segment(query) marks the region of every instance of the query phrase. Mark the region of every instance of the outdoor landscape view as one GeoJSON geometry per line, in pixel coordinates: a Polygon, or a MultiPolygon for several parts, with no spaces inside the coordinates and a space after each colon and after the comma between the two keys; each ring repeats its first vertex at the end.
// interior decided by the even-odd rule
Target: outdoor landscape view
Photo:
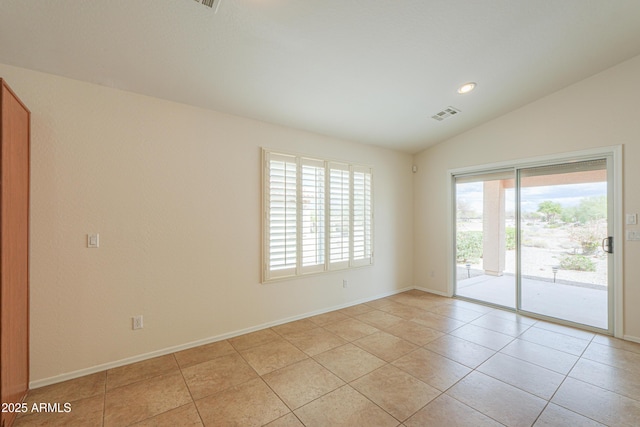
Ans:
{"type": "MultiPolygon", "coordinates": [[[[592,170],[580,177],[569,174],[558,174],[544,177],[522,178],[520,199],[521,225],[520,247],[522,288],[521,293],[522,309],[554,317],[569,312],[567,320],[605,328],[607,315],[608,258],[601,244],[607,236],[607,192],[606,175],[600,170],[597,180],[592,170]],[[589,176],[591,182],[579,182],[589,176]]],[[[516,304],[516,262],[517,246],[516,207],[514,179],[502,179],[456,183],[456,268],[457,295],[514,308],[516,304]]]]}

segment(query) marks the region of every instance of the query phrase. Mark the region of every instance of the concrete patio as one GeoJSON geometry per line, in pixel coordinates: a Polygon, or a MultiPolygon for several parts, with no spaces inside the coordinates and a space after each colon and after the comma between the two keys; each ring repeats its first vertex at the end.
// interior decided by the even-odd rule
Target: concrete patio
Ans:
{"type": "MultiPolygon", "coordinates": [[[[582,285],[578,283],[566,284],[528,278],[522,278],[522,310],[603,329],[607,329],[608,319],[607,288],[602,286],[582,285]]],[[[474,277],[465,278],[457,282],[456,295],[468,298],[511,308],[515,308],[516,295],[515,276],[510,274],[505,274],[501,276],[493,276],[481,274],[474,277]]]]}

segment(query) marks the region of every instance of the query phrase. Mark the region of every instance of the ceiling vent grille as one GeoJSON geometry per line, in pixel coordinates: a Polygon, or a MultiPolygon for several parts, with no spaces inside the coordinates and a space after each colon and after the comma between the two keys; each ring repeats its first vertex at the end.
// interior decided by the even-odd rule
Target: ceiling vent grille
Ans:
{"type": "Polygon", "coordinates": [[[219,4],[221,0],[194,0],[197,2],[210,8],[213,8],[215,13],[217,13],[219,5],[219,4]]]}
{"type": "Polygon", "coordinates": [[[431,117],[436,120],[438,121],[442,121],[459,113],[460,113],[460,110],[450,106],[432,116],[431,117]]]}

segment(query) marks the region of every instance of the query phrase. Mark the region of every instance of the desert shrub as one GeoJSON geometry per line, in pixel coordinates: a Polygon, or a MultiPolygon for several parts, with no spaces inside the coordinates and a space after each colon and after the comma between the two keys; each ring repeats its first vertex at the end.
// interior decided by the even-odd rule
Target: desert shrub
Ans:
{"type": "Polygon", "coordinates": [[[515,250],[516,246],[516,231],[515,227],[506,227],[505,230],[506,246],[506,250],[515,250]]]}
{"type": "Polygon", "coordinates": [[[547,241],[542,239],[534,239],[536,240],[532,240],[529,246],[537,248],[546,249],[550,246],[549,245],[547,241]]]}
{"type": "Polygon", "coordinates": [[[547,249],[549,245],[546,239],[538,237],[538,234],[527,233],[523,232],[522,238],[521,242],[523,247],[531,247],[547,249]]]}
{"type": "Polygon", "coordinates": [[[582,250],[582,255],[590,255],[596,252],[600,246],[602,238],[602,236],[606,235],[606,228],[604,224],[596,221],[589,221],[584,224],[574,225],[569,231],[569,235],[570,239],[580,245],[582,250]]]}
{"type": "Polygon", "coordinates": [[[592,272],[596,271],[596,265],[590,258],[583,255],[564,255],[560,262],[560,267],[565,270],[585,271],[592,272]]]}
{"type": "Polygon", "coordinates": [[[482,257],[483,245],[483,235],[482,231],[461,231],[457,233],[456,240],[456,259],[458,263],[463,263],[470,262],[475,263],[482,257]]]}
{"type": "Polygon", "coordinates": [[[588,255],[594,254],[599,248],[600,246],[600,241],[598,240],[590,240],[592,241],[583,242],[581,243],[582,251],[583,254],[588,255]]]}

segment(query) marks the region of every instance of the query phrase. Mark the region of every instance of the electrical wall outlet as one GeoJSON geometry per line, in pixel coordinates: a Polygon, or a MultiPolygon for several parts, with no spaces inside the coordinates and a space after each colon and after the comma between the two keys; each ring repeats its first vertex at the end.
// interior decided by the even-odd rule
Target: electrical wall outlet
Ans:
{"type": "Polygon", "coordinates": [[[626,240],[629,241],[636,241],[640,240],[640,231],[635,231],[630,230],[626,231],[626,240]]]}
{"type": "Polygon", "coordinates": [[[132,319],[132,329],[134,330],[143,328],[143,316],[141,315],[137,315],[139,316],[134,316],[132,319]]]}
{"type": "Polygon", "coordinates": [[[348,286],[348,280],[343,280],[343,288],[347,288],[348,286]]]}

